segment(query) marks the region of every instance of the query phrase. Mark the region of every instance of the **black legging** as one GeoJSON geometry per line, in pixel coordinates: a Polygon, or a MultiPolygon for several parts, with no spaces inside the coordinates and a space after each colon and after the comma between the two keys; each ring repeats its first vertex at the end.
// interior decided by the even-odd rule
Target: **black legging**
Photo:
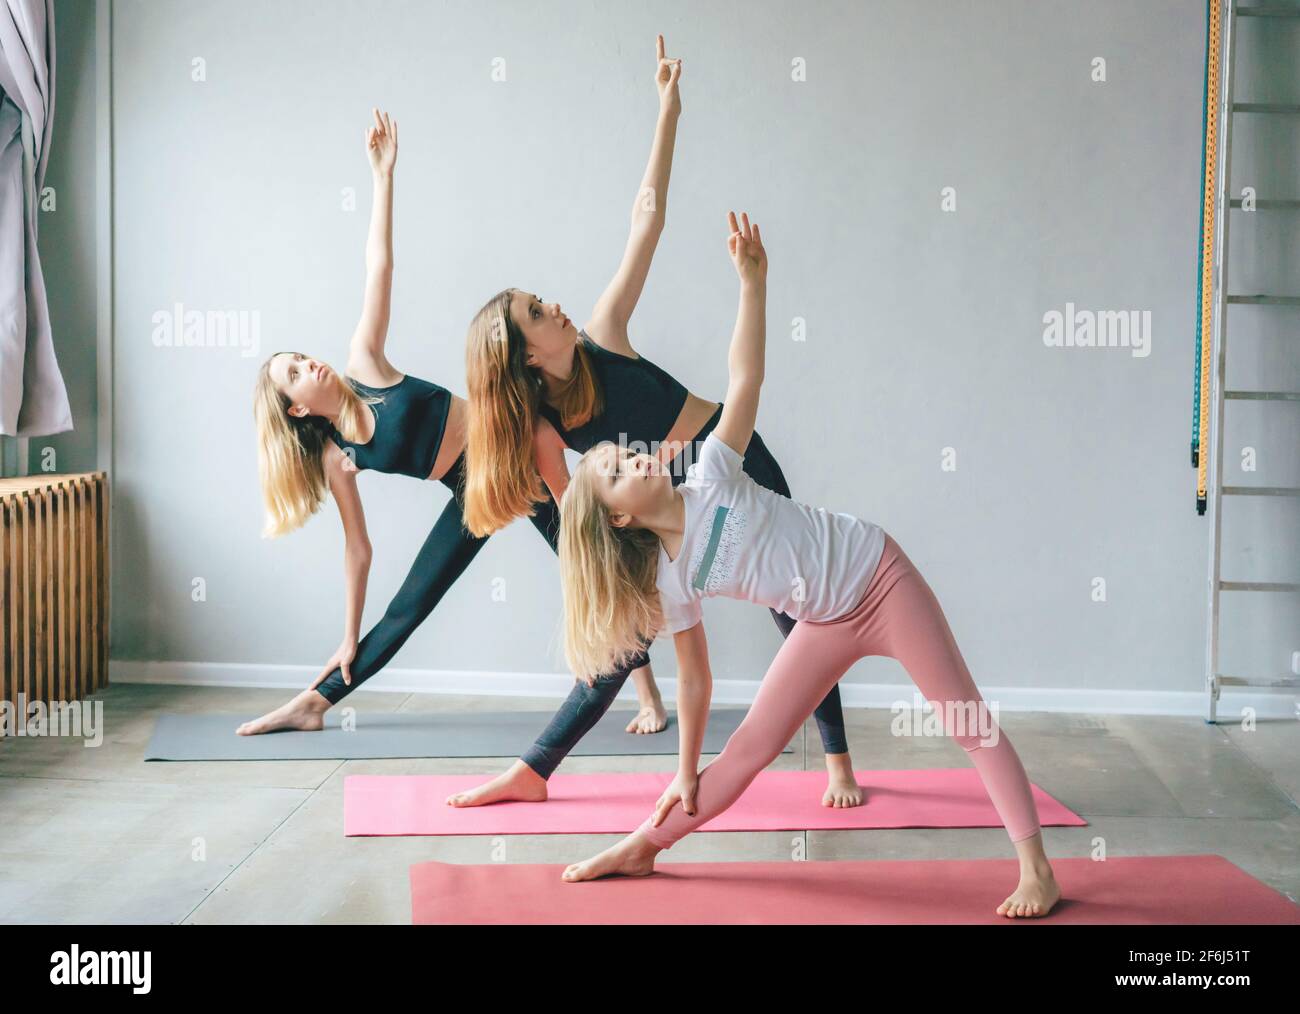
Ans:
{"type": "MultiPolygon", "coordinates": [[[[340,668],[336,667],[316,688],[332,704],[336,704],[368,679],[383,669],[430,613],[486,543],[488,537],[474,537],[463,526],[461,482],[465,460],[463,454],[440,481],[454,493],[424,541],[404,581],[382,617],[360,641],[350,667],[351,685],[345,683],[340,668]]],[[[559,516],[553,500],[548,497],[530,520],[557,553],[559,516]]],[[[630,669],[614,676],[626,677],[630,669]]],[[[648,660],[636,659],[643,666],[648,660]]]]}

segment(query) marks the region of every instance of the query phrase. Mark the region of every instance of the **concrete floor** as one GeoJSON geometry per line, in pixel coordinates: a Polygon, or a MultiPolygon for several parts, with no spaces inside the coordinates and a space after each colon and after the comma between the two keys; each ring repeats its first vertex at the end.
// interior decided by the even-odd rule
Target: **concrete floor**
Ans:
{"type": "MultiPolygon", "coordinates": [[[[342,833],[342,778],[353,773],[495,773],[512,759],[144,763],[141,758],[158,714],[169,712],[263,713],[287,697],[283,691],[120,685],[102,693],[106,731],[101,747],[87,750],[79,740],[20,738],[0,739],[0,923],[410,923],[408,865],[431,859],[462,863],[501,861],[490,836],[345,839],[342,833]]],[[[1300,895],[1300,723],[1271,721],[1250,732],[1188,718],[1004,713],[1001,718],[1033,781],[1091,822],[1089,827],[1044,829],[1049,856],[1086,856],[1101,837],[1109,855],[1217,853],[1296,900],[1300,895]]],[[[794,838],[803,838],[808,860],[1005,857],[1013,854],[1003,829],[835,831],[694,834],[659,861],[789,860],[794,838]]],[[[850,709],[846,715],[857,768],[963,767],[969,763],[957,744],[941,739],[889,736],[888,711],[850,709]]],[[[363,711],[554,709],[556,700],[357,693],[349,700],[363,711]]],[[[505,838],[505,862],[566,864],[618,841],[617,835],[524,835],[505,838]]],[[[673,770],[676,756],[569,758],[560,772],[673,770]]],[[[773,767],[821,770],[823,761],[814,722],[773,767]]]]}

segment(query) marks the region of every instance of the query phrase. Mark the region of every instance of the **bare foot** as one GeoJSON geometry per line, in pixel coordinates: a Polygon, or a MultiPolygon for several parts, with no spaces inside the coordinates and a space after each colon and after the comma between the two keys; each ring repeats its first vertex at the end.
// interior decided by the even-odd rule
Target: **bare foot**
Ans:
{"type": "Polygon", "coordinates": [[[1060,898],[1060,890],[1049,865],[1033,867],[1022,867],[1020,879],[1016,889],[996,910],[997,914],[1012,918],[1028,918],[1045,916],[1060,898]]]}
{"type": "Polygon", "coordinates": [[[455,807],[465,807],[489,804],[500,801],[545,801],[548,797],[546,780],[520,759],[514,763],[507,771],[487,782],[472,789],[450,795],[445,800],[446,804],[455,807]]]}
{"type": "Polygon", "coordinates": [[[826,764],[829,782],[822,798],[822,805],[837,808],[857,807],[863,803],[865,795],[861,787],[857,785],[850,754],[826,754],[826,764]]]}
{"type": "Polygon", "coordinates": [[[579,882],[611,875],[636,876],[648,876],[654,872],[654,860],[660,849],[638,831],[632,833],[610,848],[587,860],[568,866],[562,874],[562,880],[569,882],[579,882]]]}
{"type": "Polygon", "coordinates": [[[640,734],[650,734],[662,731],[667,727],[667,714],[661,701],[657,699],[652,703],[642,706],[635,717],[630,721],[625,729],[626,732],[640,734]]]}
{"type": "Polygon", "coordinates": [[[254,720],[241,724],[236,731],[238,735],[257,735],[285,729],[304,731],[320,731],[323,727],[323,716],[332,704],[316,691],[312,689],[303,692],[282,706],[254,720]]]}

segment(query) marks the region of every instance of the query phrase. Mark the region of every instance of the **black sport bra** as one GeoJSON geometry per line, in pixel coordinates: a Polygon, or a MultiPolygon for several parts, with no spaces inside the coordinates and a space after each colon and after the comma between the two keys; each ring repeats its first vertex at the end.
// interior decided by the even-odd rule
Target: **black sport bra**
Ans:
{"type": "Polygon", "coordinates": [[[452,395],[446,388],[407,374],[398,384],[383,388],[370,387],[350,377],[344,378],[362,397],[381,397],[383,402],[367,406],[375,417],[374,435],[368,443],[357,444],[347,440],[332,426],[330,435],[334,442],[346,452],[350,451],[357,468],[406,475],[421,479],[429,478],[437,459],[450,409],[452,395]]]}
{"type": "Polygon", "coordinates": [[[578,334],[590,358],[594,374],[603,398],[603,411],[586,422],[568,431],[562,426],[559,412],[543,401],[539,411],[555,428],[568,447],[582,453],[604,440],[620,443],[640,442],[649,447],[662,441],[668,436],[686,402],[688,390],[664,370],[643,357],[633,358],[609,351],[592,340],[583,330],[578,334]]]}

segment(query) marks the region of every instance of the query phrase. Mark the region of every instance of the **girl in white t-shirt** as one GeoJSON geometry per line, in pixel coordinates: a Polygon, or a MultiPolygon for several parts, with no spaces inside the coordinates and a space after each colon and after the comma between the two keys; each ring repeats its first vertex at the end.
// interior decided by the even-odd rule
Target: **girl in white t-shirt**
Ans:
{"type": "Polygon", "coordinates": [[[567,881],[652,873],[655,855],[728,808],[788,743],[825,695],[856,660],[873,654],[897,658],[942,718],[945,730],[968,752],[1021,860],[1019,884],[995,910],[1008,917],[1045,916],[1060,896],[1043,845],[1032,789],[1016,752],[984,705],[932,590],[893,538],[871,522],[799,503],[757,485],[740,467],[754,427],[764,368],[766,256],[758,227],[731,214],[728,247],[741,280],[740,306],[729,355],[730,380],[721,418],[684,482],[676,490],[655,457],[606,443],[588,450],[575,470],[561,505],[560,552],[568,661],[579,677],[610,671],[638,652],[645,638],[662,631],[672,632],[678,657],[679,770],[649,818],[622,842],[563,873],[567,881]],[[748,714],[716,759],[697,772],[712,686],[699,602],[716,595],[745,599],[782,611],[799,620],[767,672],[748,714]]]}

